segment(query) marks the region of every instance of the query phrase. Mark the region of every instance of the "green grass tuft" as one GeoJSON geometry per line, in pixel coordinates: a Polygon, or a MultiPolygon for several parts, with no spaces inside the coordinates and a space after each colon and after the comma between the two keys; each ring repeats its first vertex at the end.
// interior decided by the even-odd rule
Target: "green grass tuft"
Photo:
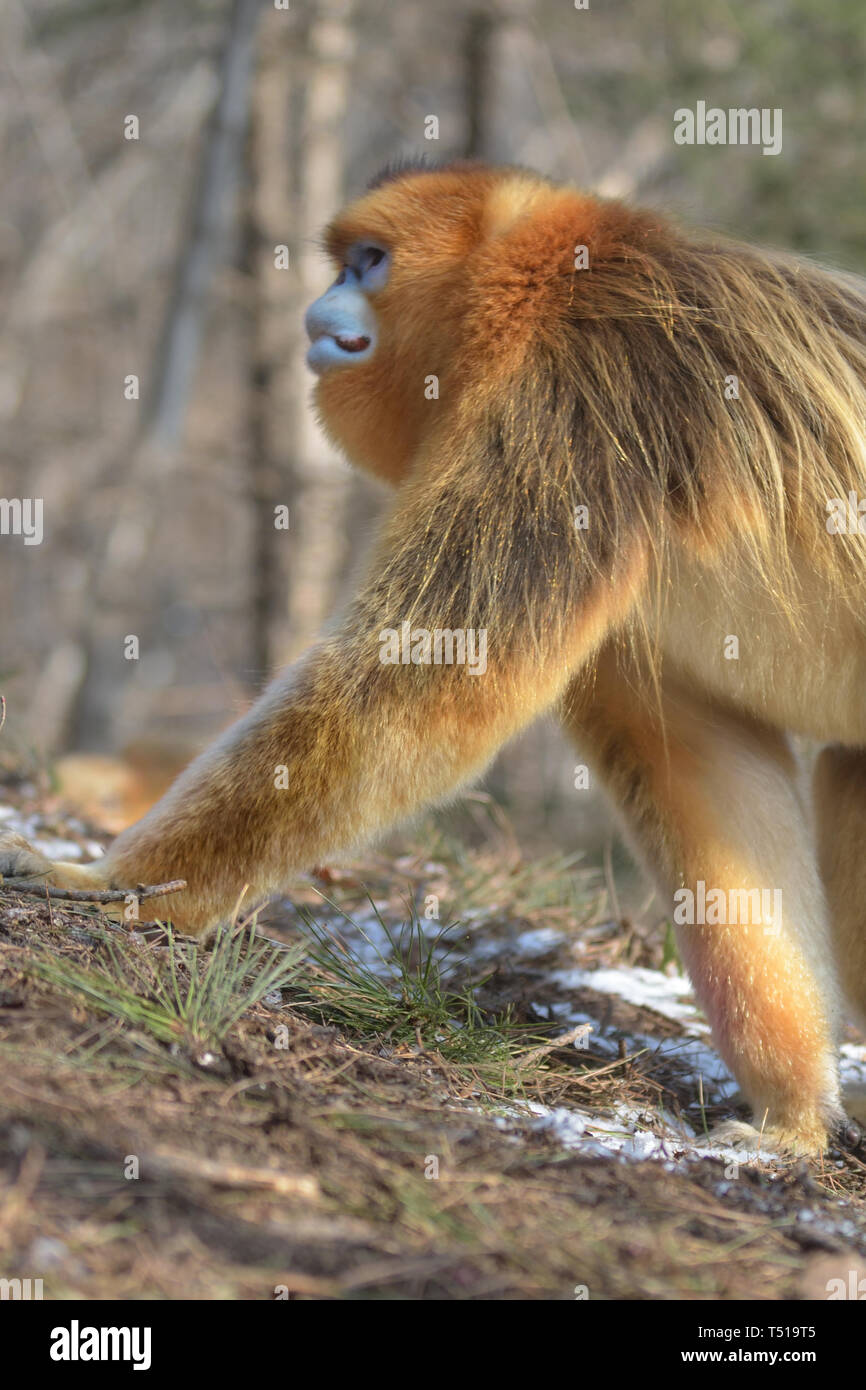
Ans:
{"type": "Polygon", "coordinates": [[[217,936],[212,951],[205,953],[196,943],[180,942],[169,928],[167,949],[160,951],[127,939],[121,948],[109,932],[99,932],[108,960],[104,967],[83,968],[60,956],[45,956],[31,961],[31,970],[67,993],[77,994],[95,1010],[145,1029],[163,1043],[182,1042],[196,1048],[218,1045],[238,1019],[265,996],[295,983],[304,947],[282,949],[256,936],[254,923],[238,930],[223,929],[217,936]]]}

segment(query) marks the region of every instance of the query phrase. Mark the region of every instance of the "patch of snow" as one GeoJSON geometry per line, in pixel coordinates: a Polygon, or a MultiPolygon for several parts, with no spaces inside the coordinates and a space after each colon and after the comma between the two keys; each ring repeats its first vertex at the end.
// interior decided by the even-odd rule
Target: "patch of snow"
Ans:
{"type": "Polygon", "coordinates": [[[719,1103],[730,1099],[738,1091],[738,1084],[714,1049],[700,1039],[686,1036],[680,1038],[670,1038],[659,1041],[645,1036],[639,1041],[657,1055],[674,1061],[683,1067],[682,1078],[697,1085],[699,1080],[703,1082],[705,1101],[710,1104],[719,1103]]]}
{"type": "Polygon", "coordinates": [[[677,1022],[699,1023],[698,1010],[691,1000],[692,987],[689,981],[681,975],[669,975],[643,967],[620,967],[589,970],[577,968],[552,972],[551,979],[565,989],[589,988],[599,992],[615,995],[634,1005],[651,1009],[677,1022]]]}
{"type": "Polygon", "coordinates": [[[77,843],[36,832],[26,835],[34,848],[51,860],[61,860],[65,861],[82,859],[83,855],[80,847],[77,843]]]}
{"type": "Polygon", "coordinates": [[[531,959],[547,955],[565,942],[565,934],[549,926],[525,931],[515,938],[511,939],[500,937],[471,941],[471,958],[477,960],[487,960],[500,956],[507,956],[512,963],[522,959],[531,959]]]}
{"type": "MultiPolygon", "coordinates": [[[[354,912],[350,919],[340,916],[325,920],[319,917],[319,926],[336,942],[343,943],[354,959],[384,982],[393,982],[399,975],[394,944],[399,947],[401,939],[400,926],[390,928],[391,937],[376,913],[372,909],[366,912],[354,912]]],[[[443,964],[454,962],[456,943],[446,934],[441,944],[433,944],[431,948],[434,959],[443,964]]],[[[439,922],[430,922],[437,936],[442,932],[439,922]]],[[[426,938],[426,921],[422,918],[421,924],[426,938]]],[[[408,943],[408,932],[403,932],[403,940],[408,943]]]]}
{"type": "Polygon", "coordinates": [[[589,1044],[594,1054],[616,1058],[623,1042],[629,1055],[645,1050],[676,1065],[678,1074],[686,1084],[702,1084],[706,1103],[713,1104],[728,1101],[738,1090],[737,1083],[711,1044],[707,1025],[702,1021],[693,1005],[677,1002],[691,987],[682,976],[671,977],[643,968],[625,968],[613,970],[573,970],[553,972],[551,978],[567,988],[585,987],[614,994],[668,1016],[666,995],[672,995],[674,1011],[682,1010],[683,1016],[676,1020],[686,1025],[681,1036],[661,1039],[645,1034],[616,1029],[606,1034],[598,1031],[598,1020],[582,1010],[574,1010],[564,1001],[532,1006],[538,1017],[554,1018],[565,1027],[589,1022],[595,1026],[589,1044]]]}
{"type": "Polygon", "coordinates": [[[854,1091],[866,1091],[866,1046],[851,1044],[843,1044],[840,1050],[840,1070],[843,1090],[850,1089],[854,1091]]]}
{"type": "Polygon", "coordinates": [[[39,852],[51,859],[68,860],[77,860],[83,857],[81,847],[76,843],[44,831],[42,818],[37,814],[27,816],[21,814],[16,808],[3,804],[0,808],[0,819],[6,827],[20,834],[39,852]]]}
{"type": "Polygon", "coordinates": [[[349,920],[342,918],[320,925],[338,940],[345,942],[356,959],[373,972],[384,971],[390,979],[392,972],[390,962],[394,954],[392,943],[377,915],[371,911],[363,915],[357,913],[349,920]]]}
{"type": "MultiPolygon", "coordinates": [[[[547,1132],[565,1148],[588,1157],[615,1157],[621,1160],[655,1160],[676,1168],[678,1163],[710,1157],[741,1165],[757,1161],[766,1164],[772,1163],[772,1157],[757,1151],[713,1144],[697,1137],[693,1129],[684,1121],[676,1122],[662,1111],[653,1114],[653,1128],[648,1126],[646,1113],[625,1107],[616,1107],[611,1118],[600,1117],[585,1111],[564,1107],[548,1107],[536,1102],[516,1102],[507,1108],[510,1120],[528,1119],[533,1130],[547,1132]]],[[[509,1119],[504,1118],[504,1126],[508,1127],[509,1119]]]]}

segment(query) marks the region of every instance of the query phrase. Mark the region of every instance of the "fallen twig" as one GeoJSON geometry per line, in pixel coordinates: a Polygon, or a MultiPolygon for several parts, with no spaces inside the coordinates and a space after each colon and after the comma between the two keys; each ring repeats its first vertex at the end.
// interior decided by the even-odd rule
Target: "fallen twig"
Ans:
{"type": "Polygon", "coordinates": [[[533,1049],[517,1061],[517,1069],[520,1070],[541,1060],[555,1050],[575,1044],[592,1032],[593,1026],[590,1022],[576,1026],[566,1033],[555,1038],[543,1045],[533,1049]]]}
{"type": "Polygon", "coordinates": [[[141,900],[162,896],[183,890],[187,885],[187,880],[174,880],[156,885],[138,885],[133,889],[102,890],[94,889],[66,889],[45,884],[38,885],[25,878],[5,878],[0,874],[0,889],[33,896],[85,903],[102,903],[125,902],[131,897],[141,900]]]}

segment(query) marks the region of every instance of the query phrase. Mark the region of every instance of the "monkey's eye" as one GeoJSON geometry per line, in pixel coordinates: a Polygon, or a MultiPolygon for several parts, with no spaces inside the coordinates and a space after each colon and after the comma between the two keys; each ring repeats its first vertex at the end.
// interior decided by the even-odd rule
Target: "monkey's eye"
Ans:
{"type": "Polygon", "coordinates": [[[390,263],[390,257],[388,251],[382,247],[371,243],[356,243],[350,250],[347,259],[349,265],[357,274],[362,288],[371,291],[379,290],[387,281],[390,263]]]}

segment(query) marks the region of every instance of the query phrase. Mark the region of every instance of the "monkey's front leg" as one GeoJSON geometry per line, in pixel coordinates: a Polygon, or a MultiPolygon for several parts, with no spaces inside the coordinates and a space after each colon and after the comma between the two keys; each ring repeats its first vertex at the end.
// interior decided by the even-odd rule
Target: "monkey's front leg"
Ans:
{"type": "MultiPolygon", "coordinates": [[[[491,406],[428,445],[385,522],[367,579],[340,630],[277,680],[247,715],[187,769],[154,809],[117,839],[103,860],[88,870],[95,884],[126,888],[183,877],[189,886],[164,902],[166,914],[189,931],[200,931],[229,917],[245,886],[249,905],[289,885],[292,876],[444,799],[480,772],[503,743],[559,697],[570,677],[633,606],[646,577],[648,544],[641,530],[622,521],[615,536],[577,531],[567,487],[551,484],[541,429],[533,427],[537,381],[524,407],[507,395],[496,409],[491,406]],[[390,664],[386,634],[399,632],[412,649],[390,664]]],[[[634,509],[645,520],[652,509],[647,501],[634,509]]],[[[14,868],[0,852],[0,873],[14,868]]]]}
{"type": "MultiPolygon", "coordinates": [[[[189,886],[182,892],[159,900],[158,909],[186,931],[198,932],[229,917],[246,886],[245,908],[288,886],[295,875],[452,793],[483,768],[503,741],[557,696],[567,672],[555,661],[546,675],[514,659],[503,679],[492,666],[476,676],[466,666],[382,664],[378,634],[369,630],[363,640],[348,632],[315,649],[274,683],[252,710],[188,768],[151,812],[116,839],[104,859],[90,866],[54,865],[47,881],[83,886],[128,888],[183,877],[189,886]]],[[[6,874],[17,872],[6,856],[6,874]]]]}

